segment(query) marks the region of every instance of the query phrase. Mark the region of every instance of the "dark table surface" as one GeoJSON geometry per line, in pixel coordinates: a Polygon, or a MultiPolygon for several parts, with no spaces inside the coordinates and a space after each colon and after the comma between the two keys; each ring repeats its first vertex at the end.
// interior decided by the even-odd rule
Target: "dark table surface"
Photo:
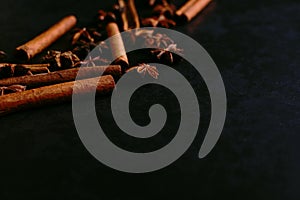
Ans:
{"type": "MultiPolygon", "coordinates": [[[[299,75],[299,41],[300,3],[294,0],[281,1],[277,0],[245,0],[229,1],[217,1],[190,23],[176,29],[194,38],[207,50],[219,68],[225,84],[228,98],[228,110],[226,122],[222,135],[213,151],[205,159],[198,159],[197,155],[203,136],[197,136],[194,143],[184,155],[173,164],[161,170],[145,174],[129,174],[116,171],[105,166],[92,157],[82,144],[78,136],[73,122],[71,104],[65,104],[16,113],[0,118],[0,199],[23,199],[27,197],[37,197],[41,199],[194,199],[221,199],[299,199],[300,170],[299,149],[300,132],[299,99],[300,86],[299,75]]],[[[0,49],[10,53],[16,47],[34,36],[65,15],[72,13],[76,14],[79,20],[79,27],[89,23],[99,8],[109,9],[112,3],[98,0],[83,1],[67,0],[55,1],[11,0],[1,2],[0,13],[0,49]]],[[[107,108],[109,96],[97,102],[99,109],[107,108]]]]}

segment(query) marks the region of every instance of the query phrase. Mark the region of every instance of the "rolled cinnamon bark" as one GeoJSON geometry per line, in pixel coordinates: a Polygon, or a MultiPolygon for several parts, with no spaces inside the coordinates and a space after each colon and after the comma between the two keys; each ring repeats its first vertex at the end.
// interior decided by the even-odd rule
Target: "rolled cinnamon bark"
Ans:
{"type": "Polygon", "coordinates": [[[50,64],[18,64],[4,63],[0,63],[0,79],[5,78],[7,78],[15,76],[20,76],[36,74],[41,73],[46,73],[50,72],[48,68],[49,66],[50,68],[50,64]]]}
{"type": "Polygon", "coordinates": [[[20,110],[51,104],[59,103],[72,100],[73,91],[77,93],[74,95],[82,95],[90,93],[95,92],[95,85],[96,87],[96,94],[103,95],[111,93],[115,86],[115,83],[113,77],[109,75],[95,78],[81,80],[77,81],[58,84],[25,91],[21,92],[4,95],[0,97],[0,116],[14,112],[20,110]]]}
{"type": "Polygon", "coordinates": [[[175,14],[178,16],[180,16],[191,6],[197,1],[199,0],[188,0],[184,5],[177,10],[175,14]]]}
{"type": "Polygon", "coordinates": [[[46,68],[50,67],[50,64],[21,64],[5,63],[0,63],[0,67],[6,66],[8,65],[13,67],[18,66],[20,66],[26,68],[35,68],[48,67],[46,68]]]}
{"type": "Polygon", "coordinates": [[[30,68],[29,73],[33,74],[31,75],[35,74],[39,74],[50,73],[49,69],[46,67],[33,67],[35,68],[30,68]]]}
{"type": "Polygon", "coordinates": [[[4,63],[0,63],[0,68],[3,67],[9,67],[13,70],[14,74],[13,75],[17,72],[21,70],[31,72],[28,74],[33,74],[48,73],[50,72],[48,68],[49,66],[50,68],[50,64],[18,64],[4,63]]]}
{"type": "Polygon", "coordinates": [[[67,32],[73,27],[74,27],[77,21],[76,17],[72,15],[65,17],[57,23],[44,32],[28,42],[16,48],[16,56],[21,59],[24,60],[28,60],[35,56],[37,54],[41,52],[46,48],[48,47],[54,42],[67,32]]]}
{"type": "Polygon", "coordinates": [[[118,2],[121,14],[122,23],[120,29],[123,31],[125,31],[129,29],[129,24],[127,16],[127,8],[128,10],[125,0],[118,0],[118,2]]]}
{"type": "Polygon", "coordinates": [[[128,13],[127,13],[129,21],[129,29],[141,28],[140,27],[140,23],[138,13],[136,9],[135,3],[134,0],[128,0],[127,4],[128,9],[128,13]]]}
{"type": "Polygon", "coordinates": [[[106,25],[106,29],[108,37],[110,37],[110,39],[109,41],[112,54],[113,58],[118,58],[112,63],[115,65],[120,65],[123,69],[122,68],[123,71],[127,69],[129,65],[127,56],[123,41],[118,27],[117,23],[114,22],[110,22],[106,25]]]}
{"type": "Polygon", "coordinates": [[[138,13],[136,9],[135,2],[134,0],[118,0],[119,5],[119,9],[121,13],[121,15],[122,23],[120,27],[121,31],[126,31],[132,29],[138,28],[140,27],[140,23],[138,13]]]}
{"type": "Polygon", "coordinates": [[[96,77],[103,73],[103,75],[111,75],[116,78],[119,78],[121,75],[121,67],[118,65],[112,65],[108,66],[101,66],[89,67],[75,68],[64,70],[53,72],[46,74],[35,75],[29,76],[25,76],[15,77],[3,79],[0,80],[0,86],[20,85],[24,85],[28,88],[32,89],[37,87],[56,84],[66,82],[73,81],[77,78],[78,79],[76,80],[89,78],[96,77]],[[80,73],[77,72],[80,70],[80,73]]]}
{"type": "Polygon", "coordinates": [[[192,5],[182,13],[182,16],[181,14],[183,20],[186,21],[190,21],[199,13],[213,0],[198,0],[196,1],[195,1],[193,5],[192,5]]]}

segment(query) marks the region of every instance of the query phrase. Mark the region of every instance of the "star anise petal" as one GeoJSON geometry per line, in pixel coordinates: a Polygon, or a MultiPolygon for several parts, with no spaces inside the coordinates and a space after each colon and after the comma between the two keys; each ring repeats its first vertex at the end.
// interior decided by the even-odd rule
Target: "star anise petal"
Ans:
{"type": "Polygon", "coordinates": [[[155,79],[157,79],[159,75],[157,68],[155,66],[151,66],[147,64],[140,64],[137,68],[137,72],[141,74],[143,74],[143,78],[145,76],[146,72],[152,77],[155,79]]]}

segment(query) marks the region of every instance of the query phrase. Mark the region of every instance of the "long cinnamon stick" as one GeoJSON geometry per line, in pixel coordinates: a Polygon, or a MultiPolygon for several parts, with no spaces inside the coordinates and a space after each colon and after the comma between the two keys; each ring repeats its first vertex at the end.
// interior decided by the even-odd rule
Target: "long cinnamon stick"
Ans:
{"type": "Polygon", "coordinates": [[[65,82],[74,81],[77,77],[77,80],[82,79],[90,78],[99,76],[100,73],[104,75],[112,75],[112,76],[117,78],[121,76],[121,67],[118,65],[111,65],[109,66],[103,66],[87,67],[83,67],[80,69],[80,73],[78,73],[79,69],[80,68],[75,68],[64,70],[53,72],[46,74],[35,75],[29,76],[25,76],[15,77],[3,79],[0,80],[0,86],[20,85],[24,85],[28,88],[34,88],[42,86],[51,85],[65,82]]]}
{"type": "Polygon", "coordinates": [[[204,9],[212,0],[197,0],[194,4],[184,11],[181,16],[183,17],[183,20],[187,21],[191,21],[194,17],[204,9]]]}
{"type": "Polygon", "coordinates": [[[63,83],[39,88],[25,91],[16,93],[8,94],[0,97],[0,116],[11,113],[16,111],[30,108],[37,107],[44,105],[53,104],[68,101],[72,99],[73,91],[76,92],[76,95],[82,95],[94,92],[96,84],[96,92],[100,95],[104,95],[110,93],[115,88],[115,83],[113,77],[109,75],[95,78],[81,80],[72,82],[63,83]]]}
{"type": "Polygon", "coordinates": [[[35,56],[35,55],[39,53],[49,46],[68,31],[74,26],[75,26],[77,20],[75,16],[71,15],[64,18],[44,32],[36,37],[30,41],[16,48],[16,56],[23,60],[28,60],[35,56]]]}
{"type": "Polygon", "coordinates": [[[106,25],[106,29],[108,37],[110,37],[110,39],[109,41],[111,49],[112,55],[114,58],[118,58],[113,62],[113,64],[122,66],[123,70],[127,69],[129,65],[128,60],[126,53],[126,52],[122,38],[117,24],[116,22],[110,22],[106,25]]]}

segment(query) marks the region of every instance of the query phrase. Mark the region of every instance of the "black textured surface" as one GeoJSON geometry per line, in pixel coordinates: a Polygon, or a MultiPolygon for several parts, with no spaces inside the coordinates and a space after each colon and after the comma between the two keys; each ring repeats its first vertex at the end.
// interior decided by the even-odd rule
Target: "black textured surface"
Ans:
{"type": "MultiPolygon", "coordinates": [[[[192,146],[178,161],[166,168],[156,172],[145,174],[128,174],[115,171],[101,164],[90,155],[79,140],[72,118],[72,110],[69,104],[58,105],[14,114],[0,118],[0,199],[23,199],[27,197],[37,197],[41,199],[194,199],[299,199],[300,170],[299,151],[299,119],[299,94],[300,90],[299,71],[299,39],[300,3],[291,0],[285,1],[273,0],[261,1],[245,0],[237,1],[230,0],[213,3],[208,9],[189,24],[178,28],[178,30],[189,35],[195,39],[207,50],[218,66],[226,86],[228,99],[228,110],[226,124],[219,142],[209,156],[202,160],[196,159],[203,135],[199,133],[192,146]]],[[[97,0],[85,1],[68,0],[56,1],[31,1],[12,0],[1,2],[0,13],[0,49],[9,53],[17,46],[43,30],[66,14],[75,13],[79,19],[79,25],[89,24],[99,7],[110,8],[111,2],[97,0]]],[[[97,101],[98,112],[109,117],[108,107],[109,97],[97,101]]],[[[126,145],[116,133],[112,127],[111,138],[121,145],[126,145]]],[[[143,110],[132,115],[137,118],[146,116],[143,110]]],[[[146,119],[136,122],[145,124],[146,119]]],[[[161,134],[157,140],[165,139],[161,134]]],[[[167,134],[167,139],[173,137],[167,134]]],[[[129,143],[127,148],[132,148],[129,143]]],[[[162,93],[158,90],[157,95],[162,93]]]]}

